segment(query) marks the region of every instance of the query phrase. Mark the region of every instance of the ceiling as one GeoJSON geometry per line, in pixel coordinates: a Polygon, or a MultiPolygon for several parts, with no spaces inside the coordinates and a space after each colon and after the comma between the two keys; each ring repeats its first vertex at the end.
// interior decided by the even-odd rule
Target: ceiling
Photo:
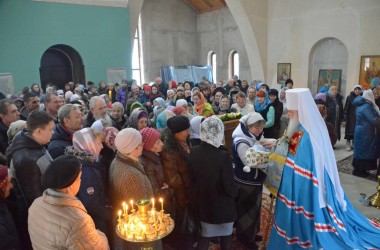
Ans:
{"type": "Polygon", "coordinates": [[[198,12],[201,13],[213,11],[219,9],[226,7],[226,3],[225,0],[184,0],[186,3],[198,12]]]}

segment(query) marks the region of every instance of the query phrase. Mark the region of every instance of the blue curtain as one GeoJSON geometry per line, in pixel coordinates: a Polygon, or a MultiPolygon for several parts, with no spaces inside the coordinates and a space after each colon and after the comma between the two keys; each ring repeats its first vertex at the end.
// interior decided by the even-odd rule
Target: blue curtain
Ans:
{"type": "Polygon", "coordinates": [[[179,66],[175,67],[169,66],[164,66],[166,67],[161,67],[161,76],[164,82],[166,83],[171,80],[176,80],[174,81],[178,82],[190,81],[194,83],[199,83],[203,77],[207,80],[212,81],[212,67],[210,66],[179,66]]]}

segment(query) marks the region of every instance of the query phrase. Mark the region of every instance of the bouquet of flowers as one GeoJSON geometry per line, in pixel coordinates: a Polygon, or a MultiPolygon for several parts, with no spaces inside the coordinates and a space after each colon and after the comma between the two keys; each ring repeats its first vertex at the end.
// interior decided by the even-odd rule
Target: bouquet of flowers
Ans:
{"type": "Polygon", "coordinates": [[[218,115],[217,117],[223,121],[223,122],[232,120],[239,119],[242,117],[241,113],[229,113],[222,115],[218,115]]]}

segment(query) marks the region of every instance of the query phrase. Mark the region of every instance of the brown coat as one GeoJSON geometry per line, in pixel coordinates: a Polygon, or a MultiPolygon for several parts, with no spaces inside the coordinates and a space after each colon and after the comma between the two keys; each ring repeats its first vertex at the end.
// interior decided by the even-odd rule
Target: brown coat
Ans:
{"type": "MultiPolygon", "coordinates": [[[[129,157],[118,152],[114,160],[112,161],[109,172],[109,183],[110,199],[111,197],[115,216],[120,208],[123,201],[128,202],[131,198],[136,202],[141,199],[150,199],[153,195],[152,187],[149,180],[145,174],[143,166],[138,162],[129,157]]],[[[141,244],[133,243],[128,243],[117,236],[113,229],[114,235],[113,239],[114,241],[114,249],[140,249],[141,244]]],[[[154,246],[160,249],[161,247],[161,242],[157,241],[160,246],[154,246]]],[[[114,226],[116,226],[116,220],[114,220],[114,226]]]]}
{"type": "Polygon", "coordinates": [[[175,190],[175,194],[178,205],[180,209],[184,210],[189,199],[188,194],[189,183],[188,168],[188,161],[189,153],[179,144],[171,133],[168,129],[166,129],[164,139],[165,141],[163,150],[161,154],[163,164],[166,183],[175,190]]]}

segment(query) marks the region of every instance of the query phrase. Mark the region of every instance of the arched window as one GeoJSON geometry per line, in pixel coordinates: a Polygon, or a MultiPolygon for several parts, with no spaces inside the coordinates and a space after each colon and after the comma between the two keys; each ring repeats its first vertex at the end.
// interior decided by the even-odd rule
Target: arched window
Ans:
{"type": "Polygon", "coordinates": [[[138,21],[138,26],[136,30],[134,41],[134,44],[132,54],[132,78],[136,80],[137,84],[141,86],[144,82],[144,78],[143,71],[144,73],[143,66],[143,60],[142,47],[141,26],[141,16],[140,14],[138,21]]]}
{"type": "Polygon", "coordinates": [[[217,66],[216,60],[216,56],[215,52],[211,51],[208,53],[207,60],[207,64],[212,67],[212,82],[215,83],[216,81],[216,64],[217,66]]]}
{"type": "Polygon", "coordinates": [[[229,66],[229,70],[228,74],[229,78],[232,78],[233,75],[235,75],[239,76],[239,55],[237,51],[236,50],[232,50],[229,54],[229,60],[228,58],[229,66]]]}

